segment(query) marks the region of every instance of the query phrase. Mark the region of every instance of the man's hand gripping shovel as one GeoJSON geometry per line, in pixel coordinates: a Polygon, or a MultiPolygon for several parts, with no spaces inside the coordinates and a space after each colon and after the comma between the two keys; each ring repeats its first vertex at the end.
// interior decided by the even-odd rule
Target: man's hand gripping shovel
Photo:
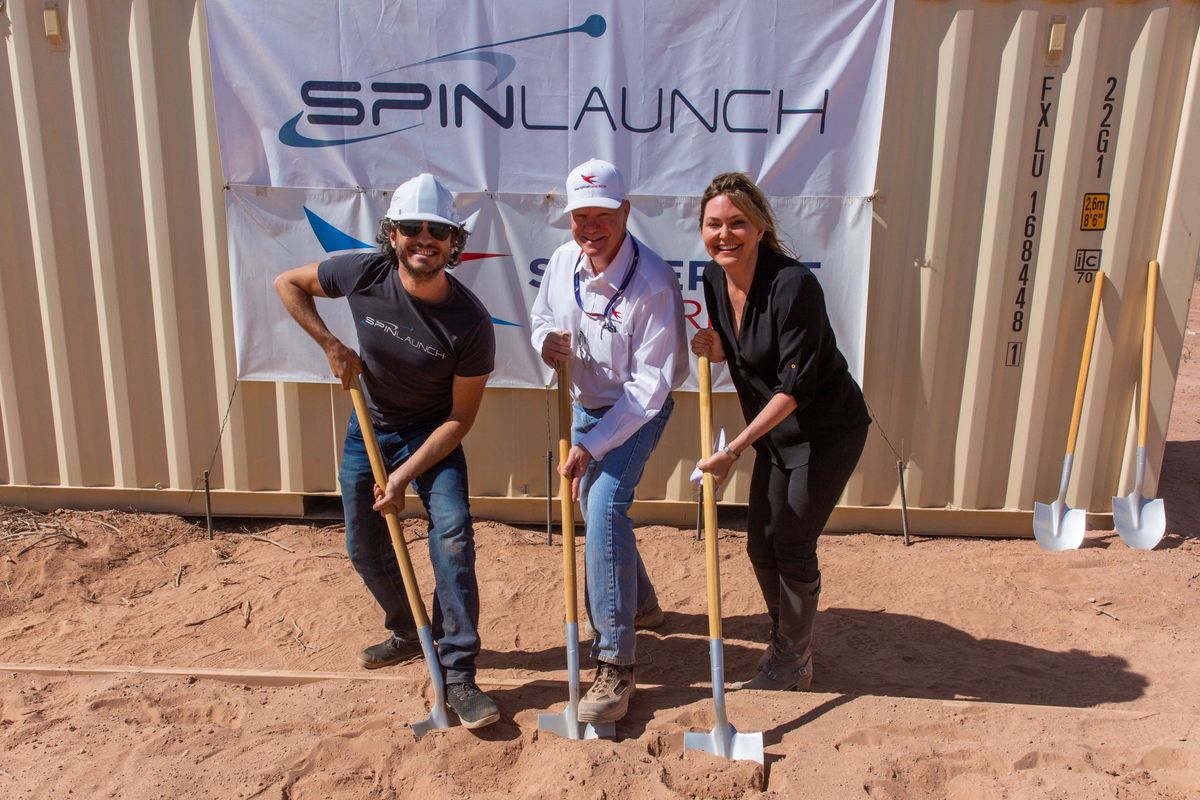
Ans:
{"type": "MultiPolygon", "coordinates": [[[[761,764],[764,760],[762,732],[739,733],[727,719],[724,695],[724,671],[716,506],[716,488],[713,475],[706,471],[703,476],[703,512],[705,537],[711,673],[716,724],[709,733],[684,732],[684,749],[700,750],[729,759],[753,760],[761,764]]],[[[711,368],[708,356],[699,356],[701,451],[704,458],[712,456],[713,429],[711,391],[711,368]]]]}
{"type": "MultiPolygon", "coordinates": [[[[384,512],[394,550],[401,569],[405,590],[430,676],[434,695],[429,719],[410,723],[410,727],[417,739],[433,729],[444,729],[450,726],[445,705],[445,681],[435,649],[428,616],[421,598],[400,523],[395,510],[389,507],[384,512]]],[[[380,488],[387,485],[387,473],[363,394],[360,375],[355,374],[351,380],[349,388],[356,413],[358,417],[375,482],[380,488]]]]}
{"type": "MultiPolygon", "coordinates": [[[[569,739],[612,738],[615,734],[615,724],[610,722],[594,723],[580,723],[577,718],[580,682],[578,622],[573,503],[570,478],[563,476],[560,480],[560,495],[562,526],[568,684],[568,703],[563,713],[544,712],[538,715],[538,729],[569,739]]],[[[569,361],[559,366],[558,382],[559,438],[559,464],[567,460],[570,447],[571,407],[569,392],[569,361]]]]}

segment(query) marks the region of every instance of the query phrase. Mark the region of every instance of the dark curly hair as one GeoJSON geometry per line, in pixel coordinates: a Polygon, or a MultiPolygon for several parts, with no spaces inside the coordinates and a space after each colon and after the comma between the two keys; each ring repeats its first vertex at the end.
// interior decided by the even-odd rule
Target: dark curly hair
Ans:
{"type": "MultiPolygon", "coordinates": [[[[391,233],[396,229],[397,222],[386,217],[380,220],[379,231],[376,237],[376,243],[380,245],[380,251],[394,267],[398,266],[398,255],[390,240],[391,233]]],[[[452,231],[452,248],[446,264],[448,269],[452,269],[459,264],[465,249],[465,245],[469,234],[463,226],[453,226],[452,231]]]]}
{"type": "Polygon", "coordinates": [[[761,190],[750,178],[747,174],[738,172],[726,172],[714,177],[702,195],[700,211],[700,224],[703,225],[704,212],[708,202],[723,194],[757,226],[763,230],[762,246],[780,255],[795,256],[790,250],[780,242],[777,232],[777,221],[769,203],[761,190]]]}

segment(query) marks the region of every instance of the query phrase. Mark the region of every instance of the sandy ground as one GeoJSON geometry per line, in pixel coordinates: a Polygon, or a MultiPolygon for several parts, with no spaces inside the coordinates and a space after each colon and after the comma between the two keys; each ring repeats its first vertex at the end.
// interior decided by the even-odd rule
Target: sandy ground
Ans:
{"type": "MultiPolygon", "coordinates": [[[[1048,556],[1030,540],[919,539],[906,549],[898,536],[830,535],[821,543],[825,587],[817,623],[816,678],[811,693],[729,693],[729,715],[740,730],[764,732],[766,767],[683,750],[682,733],[712,727],[702,547],[692,531],[656,526],[639,529],[643,552],[667,613],[662,629],[639,634],[639,692],[614,741],[573,742],[537,733],[538,712],[561,708],[566,696],[559,549],[546,545],[543,532],[484,521],[477,525],[483,640],[479,679],[502,706],[502,722],[476,733],[456,726],[416,741],[405,724],[427,717],[430,689],[423,661],[368,674],[355,666],[358,649],[380,637],[381,618],[343,556],[340,527],[222,521],[213,541],[192,520],[142,514],[0,511],[0,798],[554,798],[1191,798],[1200,797],[1200,364],[1198,303],[1194,301],[1159,494],[1168,504],[1169,534],[1156,552],[1132,551],[1113,532],[1092,531],[1081,550],[1048,556]]],[[[767,629],[738,530],[721,534],[727,677],[748,678],[767,629]]],[[[432,588],[421,521],[404,523],[422,587],[432,588]]]]}

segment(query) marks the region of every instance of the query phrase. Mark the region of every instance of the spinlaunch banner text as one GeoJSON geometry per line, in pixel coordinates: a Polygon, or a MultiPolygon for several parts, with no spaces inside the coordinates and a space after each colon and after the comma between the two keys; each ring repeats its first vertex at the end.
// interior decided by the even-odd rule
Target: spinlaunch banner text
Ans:
{"type": "MultiPolygon", "coordinates": [[[[624,172],[633,207],[629,228],[676,267],[691,327],[708,324],[698,275],[707,258],[698,232],[699,196],[715,173],[747,171],[773,200],[783,240],[820,278],[841,347],[856,374],[861,374],[874,185],[892,14],[891,0],[710,2],[505,2],[332,0],[207,0],[208,34],[224,176],[239,378],[253,380],[333,381],[321,350],[293,323],[273,293],[272,279],[285,269],[342,252],[372,247],[391,190],[418,172],[432,172],[456,194],[463,215],[479,212],[466,259],[453,273],[485,302],[497,327],[497,369],[491,385],[541,388],[551,377],[528,342],[528,314],[548,256],[571,236],[561,191],[566,172],[592,156],[612,161],[624,172]]],[[[319,310],[336,334],[350,345],[357,341],[344,301],[319,301],[319,310]]]]}

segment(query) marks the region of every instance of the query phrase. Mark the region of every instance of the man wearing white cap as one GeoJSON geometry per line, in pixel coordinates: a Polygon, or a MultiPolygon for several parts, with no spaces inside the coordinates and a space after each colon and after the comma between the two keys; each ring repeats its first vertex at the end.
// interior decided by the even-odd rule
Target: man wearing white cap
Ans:
{"type": "Polygon", "coordinates": [[[586,596],[589,619],[594,632],[592,655],[597,661],[596,679],[577,708],[581,722],[611,722],[624,717],[636,685],[634,676],[636,628],[657,626],[664,618],[638,550],[628,510],[645,464],[660,437],[673,407],[671,392],[685,381],[688,369],[681,294],[674,272],[658,255],[626,230],[630,207],[621,173],[610,163],[593,158],[571,171],[565,182],[573,239],[556,250],[548,263],[531,313],[532,343],[549,367],[569,360],[573,409],[572,447],[559,472],[573,479],[573,495],[580,501],[586,526],[586,596]]]}
{"type": "Polygon", "coordinates": [[[475,685],[475,660],[481,646],[478,634],[479,600],[465,458],[461,443],[475,419],[495,356],[494,335],[489,312],[465,286],[445,272],[460,260],[468,233],[455,208],[453,196],[430,174],[422,174],[397,187],[378,234],[379,251],[341,255],[286,271],[275,280],[276,289],[288,311],[324,350],[333,373],[347,389],[357,373],[363,374],[370,415],[389,474],[387,486],[376,489],[357,416],[351,412],[340,471],[348,556],[383,611],[389,638],[362,651],[358,662],[370,670],[418,657],[422,651],[386,526],[378,511],[389,505],[403,511],[407,486],[412,485],[429,514],[428,545],[436,581],[431,628],[446,681],[448,701],[467,728],[479,728],[499,719],[498,706],[475,685]],[[356,352],[331,333],[317,311],[313,297],[346,297],[355,321],[360,352],[356,352]]]}

